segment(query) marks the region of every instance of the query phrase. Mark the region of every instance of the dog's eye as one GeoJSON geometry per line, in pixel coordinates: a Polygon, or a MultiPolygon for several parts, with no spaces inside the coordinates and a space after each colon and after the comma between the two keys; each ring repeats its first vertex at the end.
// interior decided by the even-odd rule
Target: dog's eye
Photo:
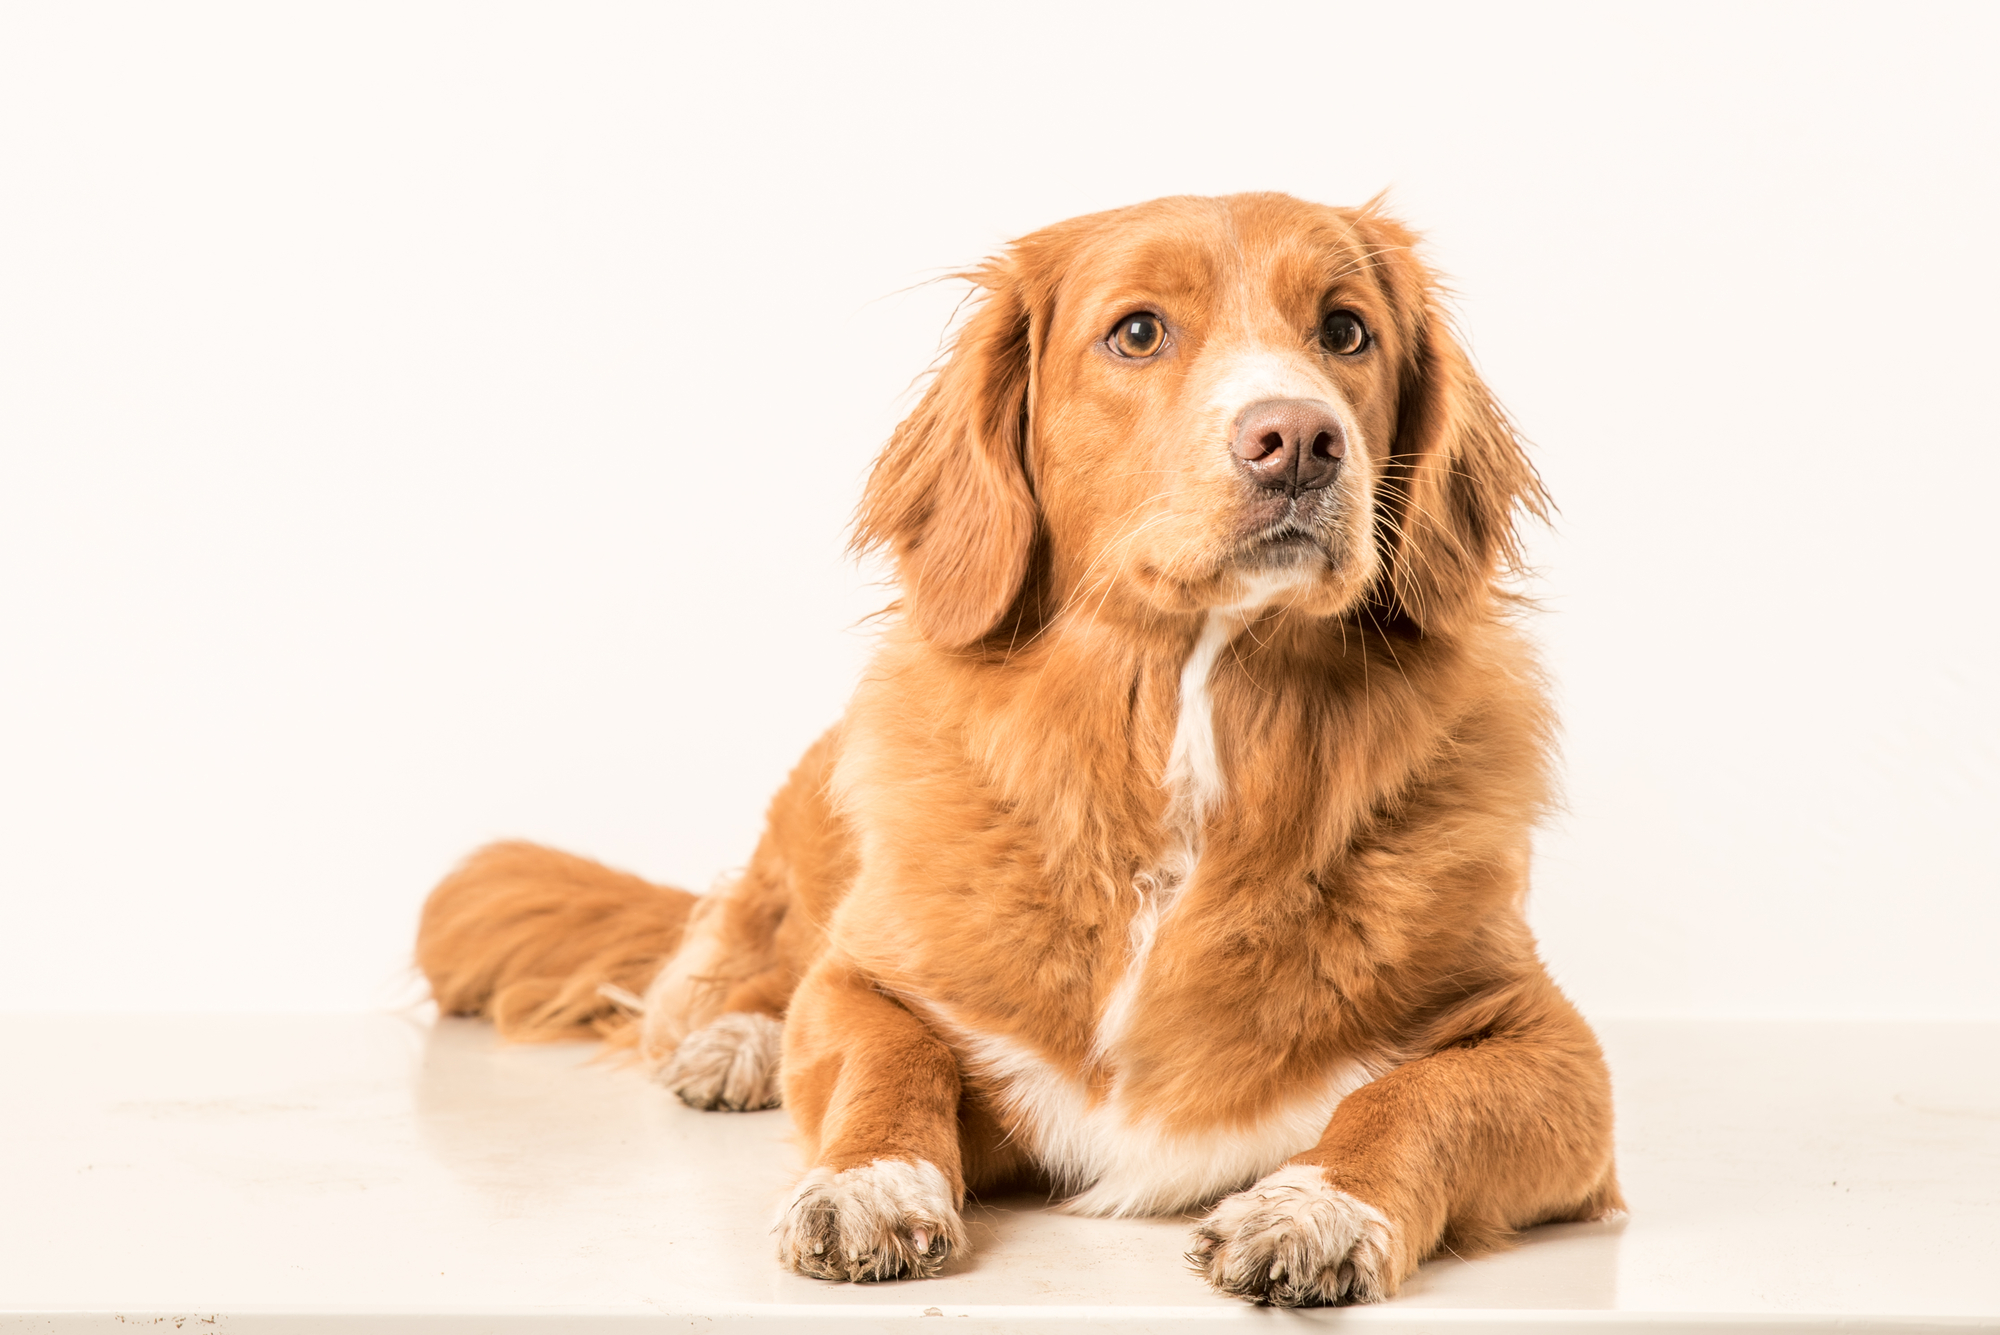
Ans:
{"type": "Polygon", "coordinates": [[[1324,316],[1321,326],[1322,345],[1330,352],[1339,355],[1351,355],[1365,348],[1369,340],[1368,331],[1359,316],[1348,310],[1335,310],[1324,316]]]}
{"type": "Polygon", "coordinates": [[[1113,334],[1111,341],[1114,350],[1124,356],[1134,358],[1146,358],[1156,355],[1165,344],[1165,325],[1158,316],[1141,311],[1123,319],[1113,334]]]}

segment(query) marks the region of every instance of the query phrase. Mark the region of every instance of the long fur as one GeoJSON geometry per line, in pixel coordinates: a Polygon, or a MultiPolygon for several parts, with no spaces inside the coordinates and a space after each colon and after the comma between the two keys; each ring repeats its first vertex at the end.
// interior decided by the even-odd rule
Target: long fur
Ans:
{"type": "Polygon", "coordinates": [[[503,1036],[523,1042],[594,1036],[624,1046],[636,1041],[637,1015],[606,995],[606,989],[642,992],[678,945],[695,896],[590,861],[528,843],[508,842],[487,846],[466,859],[430,894],[420,922],[416,954],[440,1008],[445,1014],[490,1016],[503,1036]]]}
{"type": "Polygon", "coordinates": [[[1507,583],[1521,518],[1548,505],[1519,439],[1462,350],[1412,233],[1380,213],[1248,195],[1162,201],[1069,221],[1023,239],[970,275],[982,295],[943,366],[877,461],[856,519],[855,546],[895,561],[901,598],[844,720],[811,748],[777,798],[747,873],[688,921],[688,897],[549,852],[511,845],[479,855],[434,894],[419,952],[446,1010],[492,1014],[510,1031],[537,1037],[594,1026],[626,1041],[638,993],[646,1048],[684,1098],[701,1106],[755,1107],[778,1082],[813,1167],[780,1224],[780,1259],[805,1273],[867,1278],[929,1274],[962,1240],[954,1205],[969,1187],[1040,1181],[1096,1214],[1213,1207],[1192,1256],[1215,1288],[1263,1303],[1349,1302],[1385,1297],[1429,1254],[1499,1246],[1521,1226],[1617,1210],[1608,1079],[1594,1036],[1547,976],[1524,918],[1530,829],[1548,804],[1552,716],[1507,583]],[[1253,405],[1310,399],[1337,424],[1345,453],[1325,488],[1282,494],[1245,477],[1230,442],[1253,405]],[[1106,334],[1134,310],[1160,317],[1168,336],[1155,356],[1122,358],[1106,334]],[[1358,351],[1322,348],[1315,332],[1335,309],[1363,319],[1371,337],[1358,351]]]}

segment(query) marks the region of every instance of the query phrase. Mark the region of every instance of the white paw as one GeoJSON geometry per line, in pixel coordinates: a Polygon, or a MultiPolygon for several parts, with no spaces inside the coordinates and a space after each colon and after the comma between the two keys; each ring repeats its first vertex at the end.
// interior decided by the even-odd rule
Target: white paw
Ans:
{"type": "Polygon", "coordinates": [[[1211,1285],[1223,1293],[1277,1306],[1316,1306],[1380,1301],[1393,1281],[1388,1269],[1394,1228],[1377,1209],[1328,1184],[1320,1168],[1295,1164],[1276,1171],[1246,1190],[1224,1198],[1197,1227],[1195,1248],[1188,1257],[1211,1285]]]}
{"type": "Polygon", "coordinates": [[[683,1039],[659,1072],[659,1078],[689,1106],[705,1109],[754,1110],[779,1106],[783,1023],[768,1015],[746,1012],[726,1013],[683,1039]]]}
{"type": "Polygon", "coordinates": [[[929,1162],[882,1159],[837,1173],[817,1167],[802,1180],[774,1229],[779,1235],[779,1259],[790,1269],[816,1278],[857,1281],[931,1277],[952,1253],[965,1247],[965,1237],[953,1194],[943,1174],[929,1162]]]}

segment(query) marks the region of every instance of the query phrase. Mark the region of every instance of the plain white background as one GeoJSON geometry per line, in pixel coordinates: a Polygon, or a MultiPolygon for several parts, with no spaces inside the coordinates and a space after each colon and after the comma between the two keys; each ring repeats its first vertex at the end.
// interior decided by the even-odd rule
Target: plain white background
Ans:
{"type": "Polygon", "coordinates": [[[1051,220],[1168,193],[1275,189],[1350,204],[1386,189],[1455,281],[1478,362],[1533,444],[1562,515],[1533,541],[1547,657],[1564,703],[1569,811],[1540,838],[1534,917],[1556,974],[1593,1014],[2000,1016],[2000,721],[1994,508],[2000,140],[1992,6],[989,5],[884,7],[13,5],[0,35],[0,1009],[361,1009],[409,997],[408,946],[420,897],[459,854],[493,836],[531,836],[699,888],[748,854],[764,802],[800,749],[836,717],[869,647],[861,619],[888,595],[841,552],[861,476],[937,349],[961,289],[932,280],[1051,220]]]}

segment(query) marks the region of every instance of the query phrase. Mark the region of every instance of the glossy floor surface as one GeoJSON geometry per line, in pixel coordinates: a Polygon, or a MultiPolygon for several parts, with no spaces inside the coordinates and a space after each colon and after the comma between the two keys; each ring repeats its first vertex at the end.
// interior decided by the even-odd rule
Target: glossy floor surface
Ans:
{"type": "Polygon", "coordinates": [[[1617,1078],[1621,1172],[1633,1212],[1619,1222],[1538,1229],[1504,1255],[1428,1263],[1394,1303],[1367,1309],[1284,1314],[1216,1298],[1185,1268],[1186,1220],[1109,1221],[1065,1216],[1032,1199],[982,1202],[969,1209],[972,1250],[938,1280],[887,1286],[836,1286],[780,1272],[766,1230],[796,1165],[785,1113],[698,1113],[584,1046],[511,1047],[480,1023],[381,1017],[19,1017],[0,1024],[0,1331],[156,1328],[310,1331],[859,1330],[905,1326],[966,1331],[1163,1330],[1392,1326],[1404,1330],[2000,1329],[2000,1024],[1625,1023],[1600,1026],[1617,1078]]]}

